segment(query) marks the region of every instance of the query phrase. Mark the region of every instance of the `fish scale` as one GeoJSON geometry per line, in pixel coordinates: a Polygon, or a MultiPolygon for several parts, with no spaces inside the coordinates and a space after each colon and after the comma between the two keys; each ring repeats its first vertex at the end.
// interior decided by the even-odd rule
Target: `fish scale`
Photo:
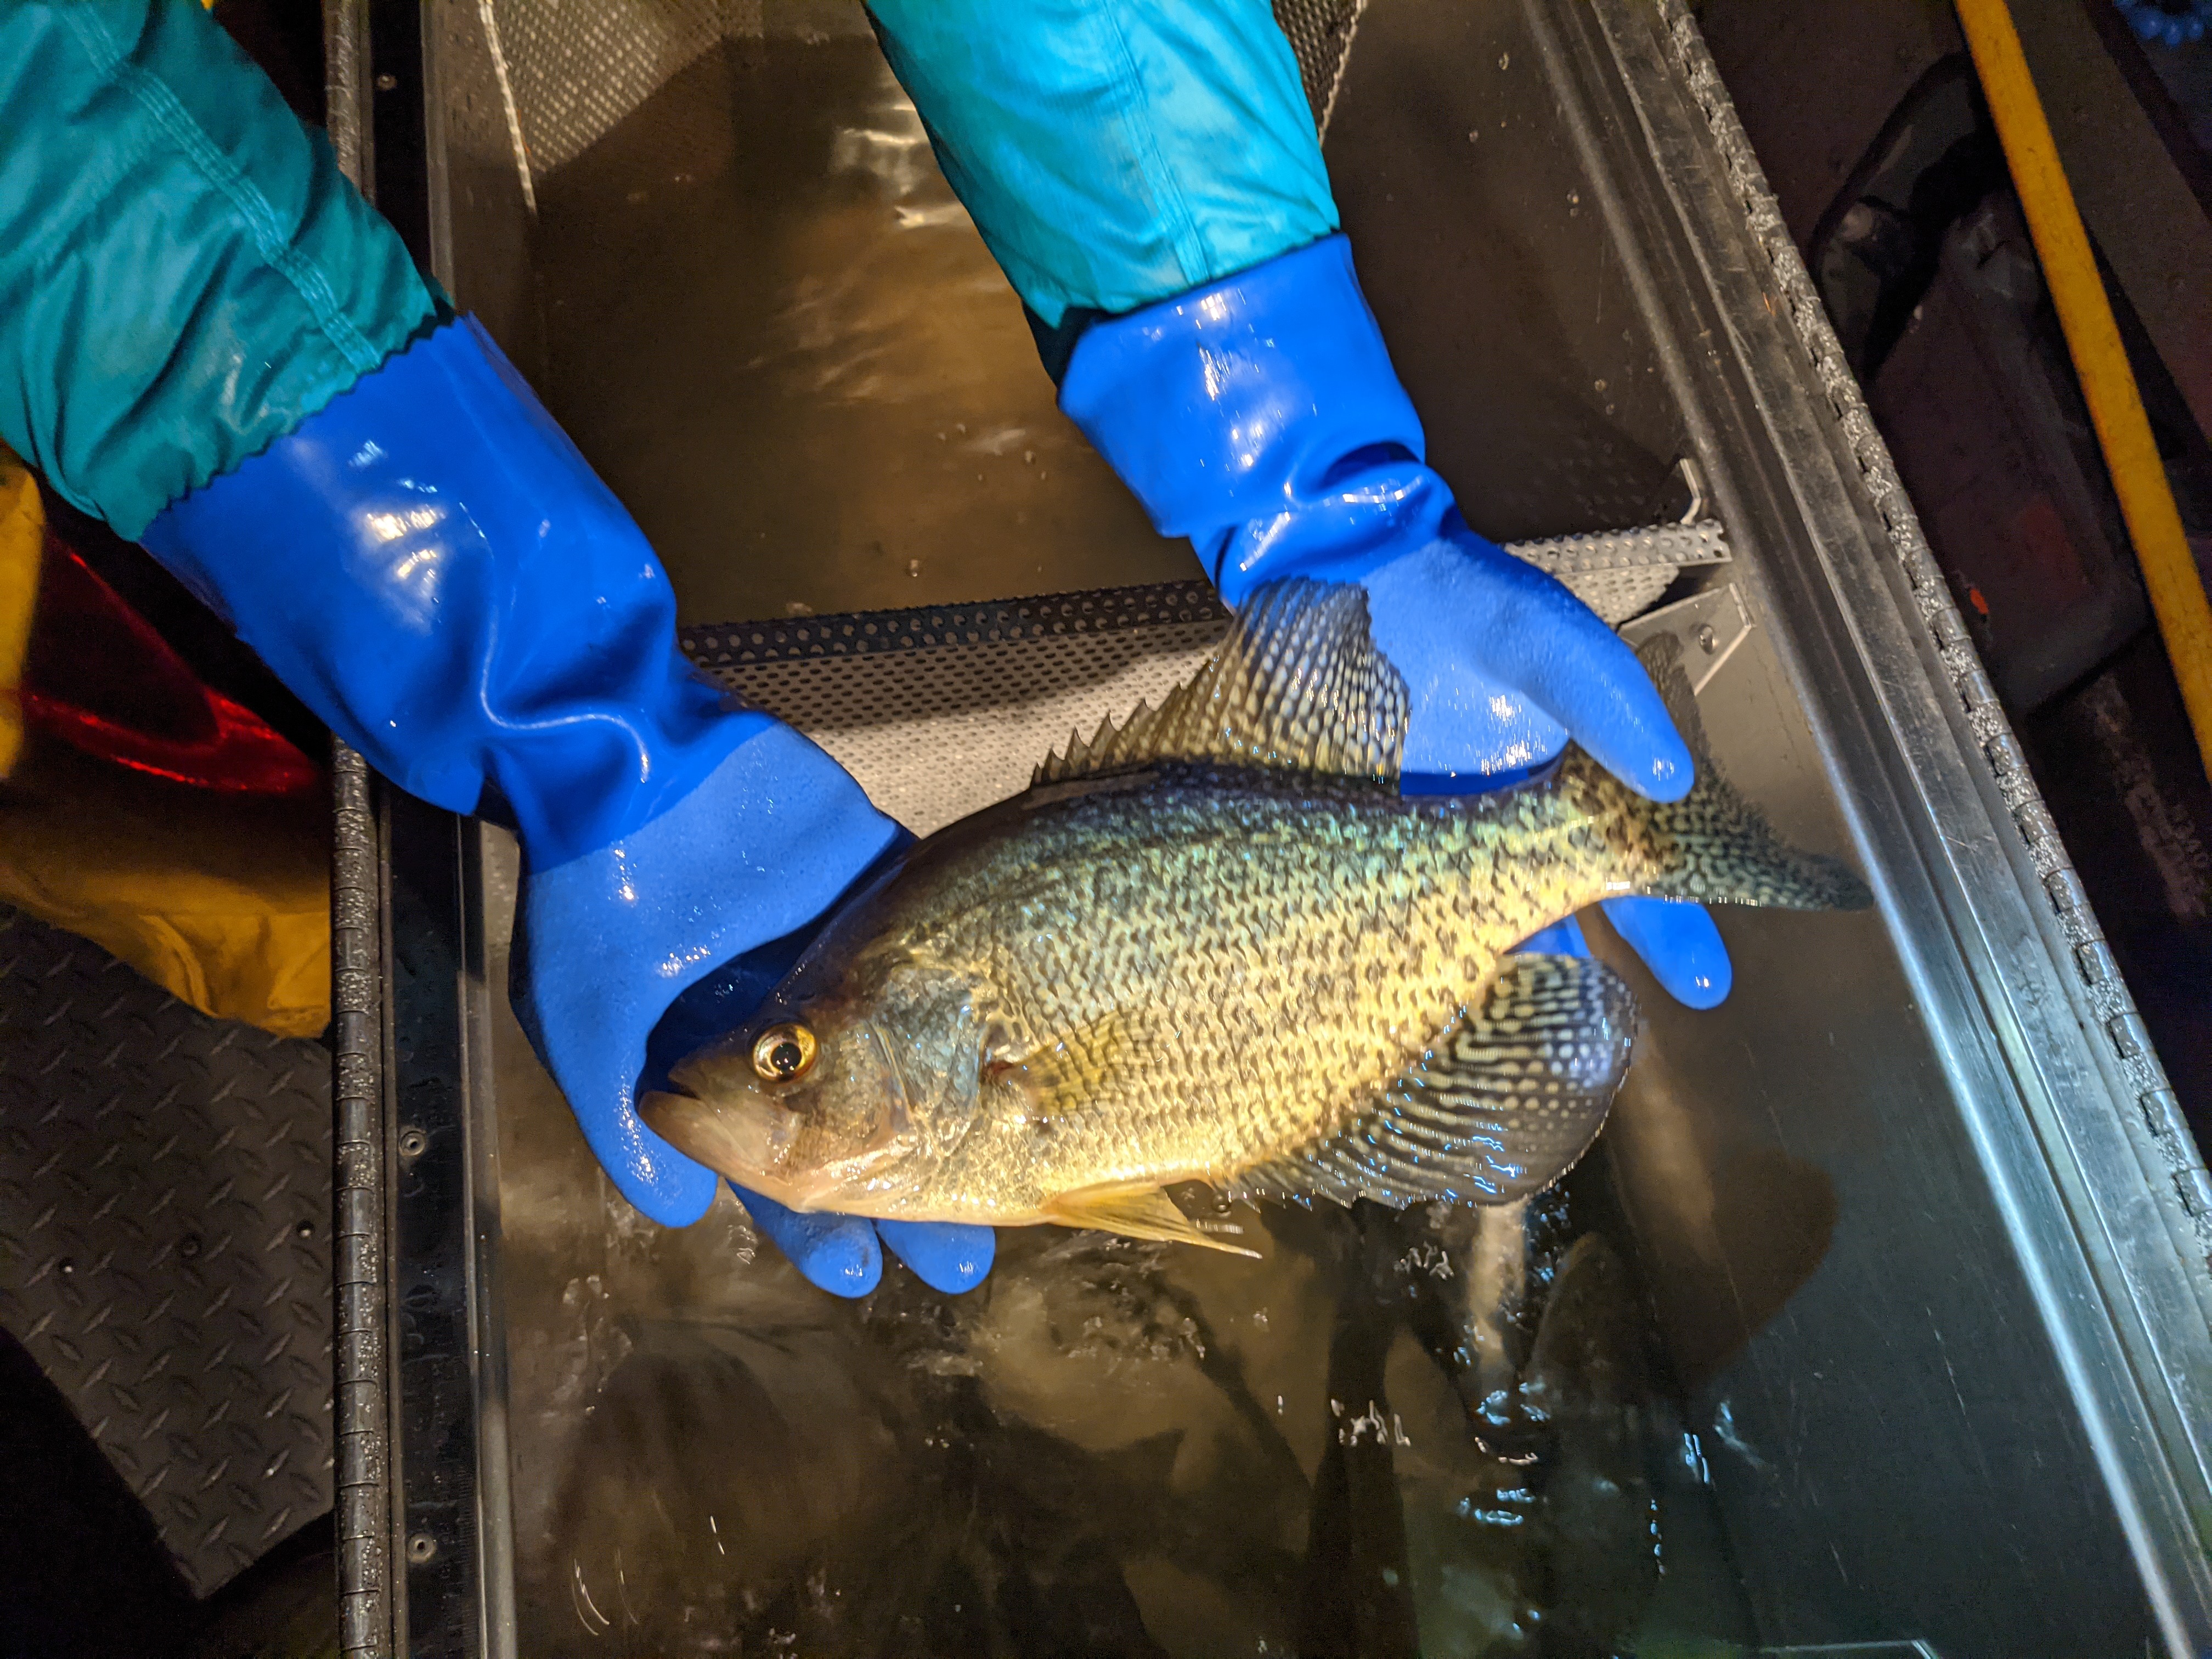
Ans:
{"type": "Polygon", "coordinates": [[[1063,1040],[1120,1014],[1147,1063],[1108,1066],[1042,1154],[1013,1138],[973,1138],[917,1196],[927,1206],[975,1188],[1051,1193],[1123,1180],[1219,1178],[1332,1133],[1419,1058],[1482,991],[1498,960],[1515,942],[1603,895],[1635,884],[1638,839],[1621,823],[1624,792],[1585,762],[1545,786],[1492,796],[1410,799],[1360,785],[1328,788],[1294,775],[1220,768],[1163,768],[1143,787],[1115,787],[1040,808],[1020,838],[987,842],[914,886],[902,906],[916,921],[884,940],[890,953],[918,952],[1010,992],[1024,1028],[1063,1040]],[[1051,926],[1005,927],[998,896],[1017,886],[1050,910],[1051,926]],[[1144,1006],[1128,1012],[1133,986],[1146,987],[1144,1006]]]}

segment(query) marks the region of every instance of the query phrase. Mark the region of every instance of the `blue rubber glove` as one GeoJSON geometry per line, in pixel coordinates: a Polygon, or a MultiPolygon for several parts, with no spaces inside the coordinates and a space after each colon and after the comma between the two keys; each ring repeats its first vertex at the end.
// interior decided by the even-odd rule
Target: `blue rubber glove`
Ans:
{"type": "MultiPolygon", "coordinates": [[[[675,647],[673,593],[645,538],[478,326],[466,319],[441,328],[368,374],[273,444],[161,512],[143,538],[321,718],[404,789],[457,813],[496,800],[513,818],[524,858],[510,987],[518,1015],[609,1176],[635,1207],[661,1223],[688,1225],[708,1208],[717,1177],[646,1129],[632,1104],[651,1031],[686,989],[812,925],[902,834],[825,753],[765,714],[731,710],[675,647]]],[[[851,1295],[871,1286],[880,1265],[866,1222],[780,1217],[762,1225],[818,1285],[851,1295]]],[[[891,1240],[932,1283],[963,1289],[989,1266],[987,1229],[908,1230],[891,1240]]]]}
{"type": "Polygon", "coordinates": [[[2160,3],[2160,0],[2114,0],[2138,37],[2148,42],[2175,47],[2201,40],[2212,30],[2212,0],[2189,0],[2187,4],[2160,3]]]}
{"type": "MultiPolygon", "coordinates": [[[[1356,280],[1346,238],[1330,236],[1231,276],[1089,328],[1074,346],[1060,403],[1139,497],[1162,534],[1189,537],[1225,602],[1235,606],[1258,584],[1296,575],[1365,586],[1376,643],[1404,676],[1412,699],[1404,763],[1408,792],[1480,791],[1516,781],[1555,758],[1570,737],[1632,787],[1656,799],[1677,800],[1692,786],[1693,762],[1633,651],[1558,581],[1471,532],[1442,479],[1424,464],[1425,436],[1356,280]]],[[[1649,899],[1608,900],[1607,916],[1668,992],[1691,1006],[1711,1007],[1726,996],[1732,974],[1717,929],[1701,907],[1649,899]]]]}
{"type": "MultiPolygon", "coordinates": [[[[1724,1000],[1733,982],[1730,963],[1708,911],[1695,903],[1648,897],[1627,897],[1601,902],[1608,921],[1676,1000],[1694,1009],[1708,1009],[1724,1000]]],[[[1571,915],[1539,932],[1516,948],[1520,951],[1589,957],[1592,955],[1578,921],[1571,915]]]]}

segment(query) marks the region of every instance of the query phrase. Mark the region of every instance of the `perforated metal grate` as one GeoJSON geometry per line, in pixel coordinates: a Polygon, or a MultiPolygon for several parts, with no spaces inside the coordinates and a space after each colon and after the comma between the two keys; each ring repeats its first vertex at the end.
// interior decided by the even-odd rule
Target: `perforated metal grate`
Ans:
{"type": "Polygon", "coordinates": [[[684,644],[693,658],[744,699],[799,726],[868,785],[878,805],[918,833],[924,834],[1026,787],[1032,769],[1079,725],[1087,733],[1103,715],[1158,700],[1201,665],[1229,621],[1208,585],[1194,582],[1006,601],[684,631],[684,644]]]}
{"type": "Polygon", "coordinates": [[[1509,544],[1506,550],[1555,575],[1607,623],[1617,626],[1656,603],[1683,569],[1726,562],[1729,555],[1722,526],[1716,520],[1704,520],[1692,524],[1656,526],[1638,530],[1576,535],[1509,544]]]}
{"type": "Polygon", "coordinates": [[[205,1595],[331,1504],[331,1060],[325,1048],[201,1016],[92,945],[0,907],[0,1322],[24,1345],[147,1509],[193,1591],[205,1595]]]}
{"type": "MultiPolygon", "coordinates": [[[[880,806],[923,835],[1025,787],[1034,767],[1076,731],[1088,737],[1101,720],[1158,700],[1197,669],[1225,630],[1229,618],[1207,584],[1191,582],[974,605],[687,629],[681,638],[692,659],[743,699],[800,728],[868,785],[880,806]]],[[[1514,544],[1507,550],[1553,573],[1616,626],[1654,603],[1683,569],[1729,557],[1719,525],[1709,521],[1514,544]]]]}

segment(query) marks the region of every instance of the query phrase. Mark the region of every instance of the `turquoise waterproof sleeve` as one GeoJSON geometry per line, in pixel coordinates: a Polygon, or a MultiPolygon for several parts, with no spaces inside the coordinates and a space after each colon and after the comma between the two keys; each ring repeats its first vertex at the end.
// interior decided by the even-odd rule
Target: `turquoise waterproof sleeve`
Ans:
{"type": "Polygon", "coordinates": [[[1266,0],[872,0],[871,10],[890,64],[916,105],[943,168],[1017,292],[1047,327],[1057,327],[1069,309],[1123,313],[1259,264],[1334,232],[1339,221],[1296,60],[1266,0]]]}
{"type": "Polygon", "coordinates": [[[283,436],[435,321],[439,304],[397,235],[342,176],[324,137],[301,127],[273,87],[195,0],[0,0],[0,434],[67,498],[134,539],[164,507],[283,436]]]}

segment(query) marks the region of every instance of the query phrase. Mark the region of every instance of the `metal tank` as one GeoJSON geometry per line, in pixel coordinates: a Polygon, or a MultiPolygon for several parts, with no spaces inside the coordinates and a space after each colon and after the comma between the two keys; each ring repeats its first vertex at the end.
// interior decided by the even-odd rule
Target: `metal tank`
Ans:
{"type": "MultiPolygon", "coordinates": [[[[2212,1187],[1682,0],[1281,0],[1366,288],[1468,519],[1704,653],[1699,701],[1719,763],[1792,840],[1856,861],[1879,901],[1861,915],[1723,913],[1737,989],[1717,1012],[1679,1009],[1596,927],[1646,1011],[1642,1051],[1595,1153],[1547,1204],[1419,1236],[1361,1220],[1289,1218],[1258,1268],[1010,1234],[988,1291],[951,1307],[893,1270],[867,1304],[838,1304],[799,1284],[728,1200],[681,1233],[645,1224],[604,1182],[506,1007],[515,859],[510,842],[341,769],[338,1471],[348,1651],[454,1655],[878,1651],[2120,1655],[2212,1651],[2212,1187]],[[1554,1408],[1468,1450],[1467,1403],[1416,1327],[1445,1308],[1468,1370],[1549,1381],[1554,1408]],[[1506,1542],[1470,1493],[1504,1494],[1546,1543],[1506,1542]],[[1500,1485],[1519,1457],[1541,1491],[1500,1485]]],[[[344,160],[519,363],[661,550],[702,667],[811,731],[917,828],[1019,787],[1048,744],[1185,672],[1222,626],[1187,548],[1163,542],[1055,409],[1018,307],[949,191],[857,6],[842,0],[434,0],[425,6],[331,3],[334,137],[344,160]]]]}

